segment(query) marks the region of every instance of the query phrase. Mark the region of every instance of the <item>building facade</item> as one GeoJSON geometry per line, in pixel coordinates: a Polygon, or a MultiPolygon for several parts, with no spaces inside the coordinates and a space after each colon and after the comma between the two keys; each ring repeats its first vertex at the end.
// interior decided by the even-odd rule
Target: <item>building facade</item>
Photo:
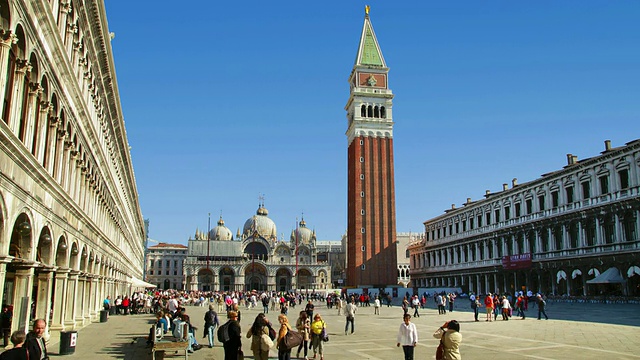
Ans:
{"type": "Polygon", "coordinates": [[[348,180],[347,235],[348,239],[346,275],[348,287],[358,286],[383,287],[396,284],[396,273],[387,270],[396,267],[396,233],[393,143],[392,92],[388,86],[388,70],[369,17],[367,8],[355,63],[349,79],[350,89],[350,96],[345,108],[347,112],[348,126],[346,133],[348,141],[348,180]]]}
{"type": "Polygon", "coordinates": [[[171,289],[184,290],[184,262],[187,257],[187,246],[180,244],[172,244],[160,242],[156,245],[148,247],[146,258],[146,265],[147,272],[145,281],[150,283],[156,285],[158,289],[171,289]]]}
{"type": "Polygon", "coordinates": [[[11,331],[27,329],[35,318],[45,319],[49,330],[58,331],[76,329],[97,320],[104,296],[128,293],[142,277],[144,229],[119,96],[104,5],[102,1],[18,1],[0,0],[0,111],[0,285],[0,299],[14,308],[11,331]]]}
{"type": "Polygon", "coordinates": [[[440,216],[425,222],[425,238],[410,245],[412,283],[414,287],[460,287],[465,291],[484,293],[496,291],[513,293],[524,288],[549,294],[580,296],[603,294],[640,295],[640,244],[638,234],[640,223],[640,140],[634,140],[623,146],[612,148],[610,141],[606,141],[604,151],[599,155],[581,160],[568,153],[566,166],[527,183],[518,184],[515,178],[510,189],[507,183],[499,193],[486,192],[485,199],[477,201],[468,200],[461,209],[453,207],[440,216]],[[606,273],[616,275],[603,279],[598,275],[606,273]]]}
{"type": "Polygon", "coordinates": [[[308,228],[303,218],[299,223],[299,227],[292,230],[289,241],[278,240],[276,225],[268,216],[268,210],[261,204],[254,215],[245,222],[242,232],[238,231],[235,238],[221,217],[216,226],[206,234],[197,231],[193,239],[189,239],[187,257],[185,263],[186,289],[208,291],[216,290],[231,291],[265,290],[276,291],[326,289],[331,287],[331,268],[327,261],[318,260],[318,253],[316,233],[308,228]]]}

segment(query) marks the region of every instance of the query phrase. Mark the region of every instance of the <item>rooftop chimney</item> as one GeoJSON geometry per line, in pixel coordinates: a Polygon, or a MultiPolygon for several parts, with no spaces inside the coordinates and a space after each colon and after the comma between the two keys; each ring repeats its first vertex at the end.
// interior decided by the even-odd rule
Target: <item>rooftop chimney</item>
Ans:
{"type": "Polygon", "coordinates": [[[518,185],[517,182],[517,178],[513,178],[512,181],[512,188],[514,188],[518,185]]]}
{"type": "Polygon", "coordinates": [[[605,151],[607,151],[611,150],[611,140],[605,140],[605,151]]]}
{"type": "Polygon", "coordinates": [[[575,154],[574,156],[573,154],[572,159],[573,164],[576,164],[578,162],[578,158],[575,154]]]}
{"type": "Polygon", "coordinates": [[[455,208],[455,204],[451,204],[451,209],[454,210],[455,208]]]}
{"type": "Polygon", "coordinates": [[[568,154],[566,155],[567,157],[567,165],[570,165],[574,164],[573,160],[574,158],[572,154],[568,154]]]}
{"type": "Polygon", "coordinates": [[[503,191],[509,190],[508,189],[508,185],[507,183],[503,183],[503,191]]]}
{"type": "Polygon", "coordinates": [[[486,190],[485,192],[485,196],[491,195],[489,194],[491,193],[490,190],[486,190]]]}
{"type": "Polygon", "coordinates": [[[471,202],[471,198],[467,198],[467,202],[465,203],[470,204],[471,202]]]}

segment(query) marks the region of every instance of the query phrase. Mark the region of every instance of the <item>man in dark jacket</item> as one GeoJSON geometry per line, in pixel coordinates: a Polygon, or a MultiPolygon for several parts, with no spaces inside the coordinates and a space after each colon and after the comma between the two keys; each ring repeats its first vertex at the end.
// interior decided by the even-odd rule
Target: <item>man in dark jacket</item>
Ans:
{"type": "Polygon", "coordinates": [[[224,353],[225,355],[224,360],[238,360],[238,355],[241,350],[241,329],[240,325],[238,321],[238,314],[234,311],[229,311],[227,314],[229,324],[228,331],[229,336],[229,340],[223,343],[224,353]]]}
{"type": "Polygon", "coordinates": [[[205,314],[204,319],[205,323],[204,328],[204,337],[208,337],[209,347],[211,349],[214,345],[214,337],[215,331],[219,324],[219,322],[217,314],[214,310],[214,305],[212,302],[209,306],[209,311],[205,314]]]}
{"type": "Polygon", "coordinates": [[[25,346],[28,350],[29,354],[29,359],[36,360],[49,359],[45,343],[43,336],[45,331],[46,325],[45,320],[41,319],[37,319],[34,323],[32,331],[28,333],[26,337],[25,346]]]}

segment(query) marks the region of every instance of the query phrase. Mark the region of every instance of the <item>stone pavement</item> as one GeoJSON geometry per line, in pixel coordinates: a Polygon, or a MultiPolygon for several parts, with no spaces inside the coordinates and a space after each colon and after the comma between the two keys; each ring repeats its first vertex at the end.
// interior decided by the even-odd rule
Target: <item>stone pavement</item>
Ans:
{"type": "MultiPolygon", "coordinates": [[[[535,359],[640,359],[640,305],[612,304],[582,304],[550,303],[547,310],[550,320],[536,320],[537,310],[529,308],[526,321],[515,317],[509,321],[485,322],[481,311],[480,322],[474,322],[468,307],[468,301],[460,300],[456,302],[457,311],[440,316],[434,308],[420,310],[422,316],[411,319],[418,327],[420,339],[415,355],[415,359],[434,359],[438,340],[432,337],[432,333],[447,320],[456,319],[461,323],[462,342],[461,351],[462,359],[477,359],[510,360],[515,357],[535,359]]],[[[353,359],[394,360],[403,359],[402,350],[396,347],[396,336],[401,320],[402,311],[398,306],[381,308],[381,315],[373,315],[373,307],[360,307],[355,317],[356,330],[354,334],[346,336],[344,332],[344,316],[338,316],[335,309],[328,310],[322,303],[316,303],[316,311],[323,315],[329,331],[330,341],[325,344],[325,359],[353,359]]],[[[153,321],[152,315],[132,315],[128,316],[111,316],[107,323],[94,323],[79,331],[77,348],[73,355],[57,356],[59,348],[58,339],[52,339],[49,348],[53,358],[84,359],[151,359],[150,350],[145,347],[146,336],[153,321]]],[[[217,342],[213,349],[208,349],[206,340],[199,333],[197,341],[205,347],[188,356],[194,360],[223,360],[223,350],[217,342]]],[[[260,306],[254,309],[242,309],[241,325],[244,333],[248,330],[256,315],[263,310],[260,306]]],[[[201,334],[205,307],[188,307],[187,312],[201,334]]],[[[252,358],[248,339],[243,338],[245,358],[252,358]]],[[[289,310],[290,320],[294,324],[301,307],[289,310]]],[[[268,318],[277,325],[277,312],[269,312],[268,318]]],[[[178,359],[183,357],[166,354],[166,359],[178,359]]],[[[277,352],[272,350],[271,357],[277,359],[277,352]]]]}

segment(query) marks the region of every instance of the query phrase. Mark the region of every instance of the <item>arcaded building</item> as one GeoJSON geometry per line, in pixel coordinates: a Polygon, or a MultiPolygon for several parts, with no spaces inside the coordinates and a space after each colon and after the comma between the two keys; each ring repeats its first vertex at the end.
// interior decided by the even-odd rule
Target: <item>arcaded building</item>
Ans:
{"type": "Polygon", "coordinates": [[[146,277],[145,281],[156,286],[159,289],[169,289],[184,290],[184,261],[186,260],[188,247],[181,244],[174,244],[159,242],[158,244],[148,247],[146,258],[146,277]]]}
{"type": "Polygon", "coordinates": [[[142,279],[145,234],[117,85],[110,35],[103,1],[22,1],[0,0],[0,170],[0,284],[0,297],[3,303],[13,305],[14,311],[11,331],[28,329],[35,318],[44,318],[50,330],[56,331],[76,329],[96,320],[105,297],[129,293],[142,279]]]}
{"type": "Polygon", "coordinates": [[[261,204],[254,215],[245,221],[242,231],[238,228],[235,238],[221,217],[214,228],[207,233],[197,231],[194,238],[188,239],[188,250],[184,268],[187,290],[258,291],[287,291],[294,289],[305,291],[331,288],[331,267],[326,259],[322,260],[318,259],[318,250],[316,232],[308,228],[304,218],[299,222],[297,227],[291,230],[291,234],[288,240],[277,238],[277,226],[268,216],[268,210],[261,204]]]}
{"type": "Polygon", "coordinates": [[[367,5],[365,17],[355,62],[349,78],[350,96],[345,108],[347,112],[348,127],[346,133],[348,144],[348,163],[347,246],[346,285],[350,287],[372,287],[383,288],[389,285],[396,285],[397,279],[396,273],[388,269],[396,269],[396,225],[393,145],[393,124],[392,100],[394,96],[389,86],[388,77],[389,70],[383,56],[369,17],[369,8],[367,5]]]}
{"type": "Polygon", "coordinates": [[[483,199],[476,201],[469,199],[460,209],[453,206],[442,215],[425,222],[425,238],[412,243],[409,248],[411,259],[411,279],[414,287],[460,287],[465,291],[484,293],[496,291],[511,292],[528,289],[549,294],[580,296],[601,294],[640,295],[640,244],[638,234],[640,224],[640,140],[634,140],[622,146],[612,147],[610,141],[605,141],[605,148],[599,155],[583,159],[568,153],[566,166],[521,185],[514,179],[511,186],[504,184],[502,192],[494,193],[487,192],[483,199]]]}

